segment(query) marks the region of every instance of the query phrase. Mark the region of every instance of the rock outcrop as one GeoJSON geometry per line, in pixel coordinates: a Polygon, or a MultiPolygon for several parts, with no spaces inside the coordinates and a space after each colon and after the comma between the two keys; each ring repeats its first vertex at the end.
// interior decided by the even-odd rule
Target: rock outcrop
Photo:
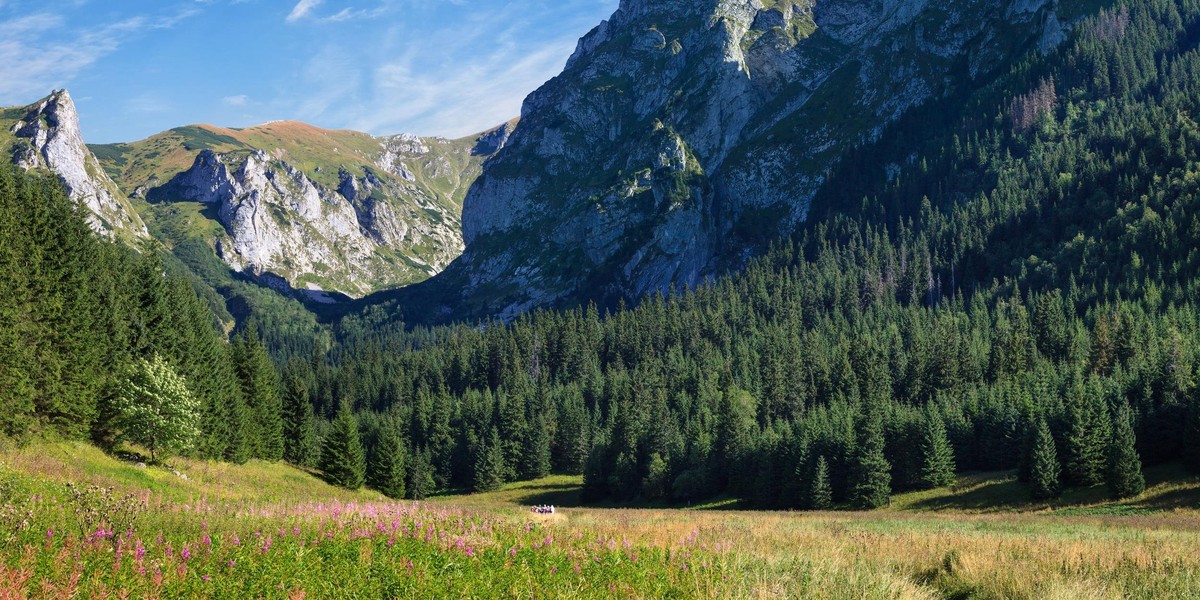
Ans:
{"type": "MultiPolygon", "coordinates": [[[[460,220],[463,196],[479,174],[482,163],[502,145],[509,125],[470,138],[452,140],[405,135],[377,138],[359,132],[326,130],[295,122],[278,122],[237,130],[201,125],[177,128],[136,143],[97,147],[97,152],[120,184],[148,200],[147,217],[168,247],[199,236],[227,265],[275,288],[336,292],[354,297],[422,281],[442,271],[463,249],[460,220]],[[206,209],[186,208],[183,203],[198,203],[206,209]]],[[[330,298],[315,292],[308,297],[330,298]]]]}
{"type": "Polygon", "coordinates": [[[152,190],[149,197],[156,202],[195,202],[211,206],[226,235],[215,240],[216,252],[233,269],[272,281],[276,276],[296,288],[318,289],[358,296],[405,281],[418,281],[438,273],[463,250],[457,216],[405,180],[393,178],[367,167],[339,169],[337,189],[320,184],[296,167],[261,150],[220,154],[206,149],[197,156],[191,168],[175,176],[168,184],[152,190]]]}
{"type": "Polygon", "coordinates": [[[973,85],[1024,51],[1051,46],[1063,37],[1055,0],[966,0],[946,4],[917,0],[623,0],[613,16],[582,38],[562,73],[525,99],[520,122],[468,193],[462,216],[466,251],[441,279],[467,300],[486,294],[488,309],[506,319],[535,306],[594,298],[634,297],[673,284],[691,284],[744,257],[751,249],[791,230],[806,217],[809,204],[835,161],[849,148],[879,136],[883,128],[910,109],[961,85],[973,85]]]}
{"type": "Polygon", "coordinates": [[[25,169],[43,169],[57,175],[72,198],[88,209],[88,221],[94,230],[105,235],[134,240],[147,237],[146,228],[139,216],[101,167],[97,159],[84,143],[75,106],[67,90],[60,90],[31,106],[15,110],[20,119],[9,126],[9,133],[16,138],[11,148],[13,162],[25,169]]]}

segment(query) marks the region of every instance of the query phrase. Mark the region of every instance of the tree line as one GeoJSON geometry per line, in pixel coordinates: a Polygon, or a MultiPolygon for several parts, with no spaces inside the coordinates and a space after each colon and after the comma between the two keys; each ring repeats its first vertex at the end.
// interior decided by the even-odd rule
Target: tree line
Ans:
{"type": "Polygon", "coordinates": [[[897,491],[945,486],[960,472],[1014,470],[1036,498],[1052,498],[1066,486],[1108,485],[1115,497],[1135,496],[1144,486],[1143,466],[1182,461],[1200,469],[1200,400],[1196,387],[1200,296],[1200,129],[1191,118],[1198,104],[1200,8],[1195,1],[1152,0],[1107,11],[1078,25],[1067,44],[1044,55],[1036,52],[991,83],[915,111],[835,167],[801,230],[734,273],[693,289],[671,290],[610,311],[591,306],[534,312],[513,321],[408,328],[380,306],[342,319],[308,342],[271,314],[241,325],[230,341],[206,304],[203,285],[155,251],[131,252],[95,237],[54,181],[0,170],[0,270],[20,284],[0,301],[0,387],[16,407],[0,423],[9,436],[49,430],[111,442],[122,435],[118,399],[138,364],[159,359],[179,375],[198,402],[199,436],[187,453],[234,461],[261,458],[317,467],[339,486],[369,485],[390,496],[420,498],[444,489],[481,490],[554,472],[582,474],[587,500],[689,502],[729,495],[763,508],[876,507],[897,491]]]}

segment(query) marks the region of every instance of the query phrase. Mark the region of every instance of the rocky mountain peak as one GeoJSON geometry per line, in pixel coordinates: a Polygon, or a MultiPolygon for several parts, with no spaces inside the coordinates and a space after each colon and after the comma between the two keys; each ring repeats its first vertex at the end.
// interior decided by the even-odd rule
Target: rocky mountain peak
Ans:
{"type": "Polygon", "coordinates": [[[56,91],[41,101],[25,108],[25,114],[9,130],[18,139],[12,150],[14,162],[24,169],[43,169],[55,173],[62,182],[72,198],[90,210],[89,221],[94,230],[106,235],[145,239],[148,235],[142,221],[101,167],[98,160],[85,145],[79,123],[78,112],[66,89],[56,91]]]}
{"type": "Polygon", "coordinates": [[[521,121],[465,198],[462,218],[467,251],[445,276],[463,288],[463,298],[487,294],[487,304],[507,318],[534,306],[577,300],[638,296],[674,284],[694,284],[792,228],[807,216],[808,205],[833,165],[849,148],[872,140],[906,111],[983,77],[1021,54],[1061,40],[1055,0],[972,0],[938,5],[924,0],[623,0],[614,14],[582,38],[562,73],[530,95],[523,104],[521,121]]]}

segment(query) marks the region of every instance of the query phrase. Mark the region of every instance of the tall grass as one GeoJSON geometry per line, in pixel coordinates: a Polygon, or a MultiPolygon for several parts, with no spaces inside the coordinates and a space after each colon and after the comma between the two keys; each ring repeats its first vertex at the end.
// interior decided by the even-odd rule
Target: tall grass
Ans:
{"type": "Polygon", "coordinates": [[[809,513],[565,508],[554,515],[532,515],[522,504],[536,498],[570,499],[573,481],[562,477],[508,487],[488,496],[442,498],[426,503],[384,501],[371,492],[353,493],[330,488],[301,470],[263,463],[239,467],[180,461],[187,481],[168,471],[120,463],[87,446],[62,444],[0,454],[0,537],[0,597],[531,598],[1200,598],[1200,513],[1184,509],[1132,515],[891,510],[873,513],[809,513]],[[64,484],[115,486],[76,499],[64,484]],[[121,508],[134,506],[133,521],[115,518],[121,508]]]}

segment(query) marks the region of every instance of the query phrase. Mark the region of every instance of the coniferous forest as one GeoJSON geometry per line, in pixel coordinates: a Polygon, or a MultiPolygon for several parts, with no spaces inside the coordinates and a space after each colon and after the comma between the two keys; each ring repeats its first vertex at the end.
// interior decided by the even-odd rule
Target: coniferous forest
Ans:
{"type": "Polygon", "coordinates": [[[829,175],[802,229],[745,264],[695,289],[677,289],[616,307],[583,306],[539,311],[514,321],[423,327],[399,322],[400,308],[381,304],[324,326],[329,335],[283,335],[277,318],[244,319],[231,334],[209,308],[212,291],[161,249],[129,250],[91,234],[81,213],[53,180],[0,167],[0,268],[9,283],[0,299],[0,393],[4,394],[0,426],[7,436],[54,435],[111,443],[128,434],[112,411],[131,370],[142,360],[165,362],[185,383],[199,410],[196,437],[181,453],[239,462],[258,457],[317,467],[338,484],[417,499],[447,489],[491,490],[505,482],[559,473],[583,474],[585,500],[691,502],[728,495],[760,508],[879,507],[896,491],[949,485],[960,472],[1014,470],[1035,498],[1052,498],[1067,487],[1107,485],[1114,497],[1137,495],[1144,486],[1142,466],[1180,461],[1200,470],[1200,193],[1200,1],[1148,0],[1121,5],[1077,25],[1068,43],[906,116],[851,154],[829,175]]]}

